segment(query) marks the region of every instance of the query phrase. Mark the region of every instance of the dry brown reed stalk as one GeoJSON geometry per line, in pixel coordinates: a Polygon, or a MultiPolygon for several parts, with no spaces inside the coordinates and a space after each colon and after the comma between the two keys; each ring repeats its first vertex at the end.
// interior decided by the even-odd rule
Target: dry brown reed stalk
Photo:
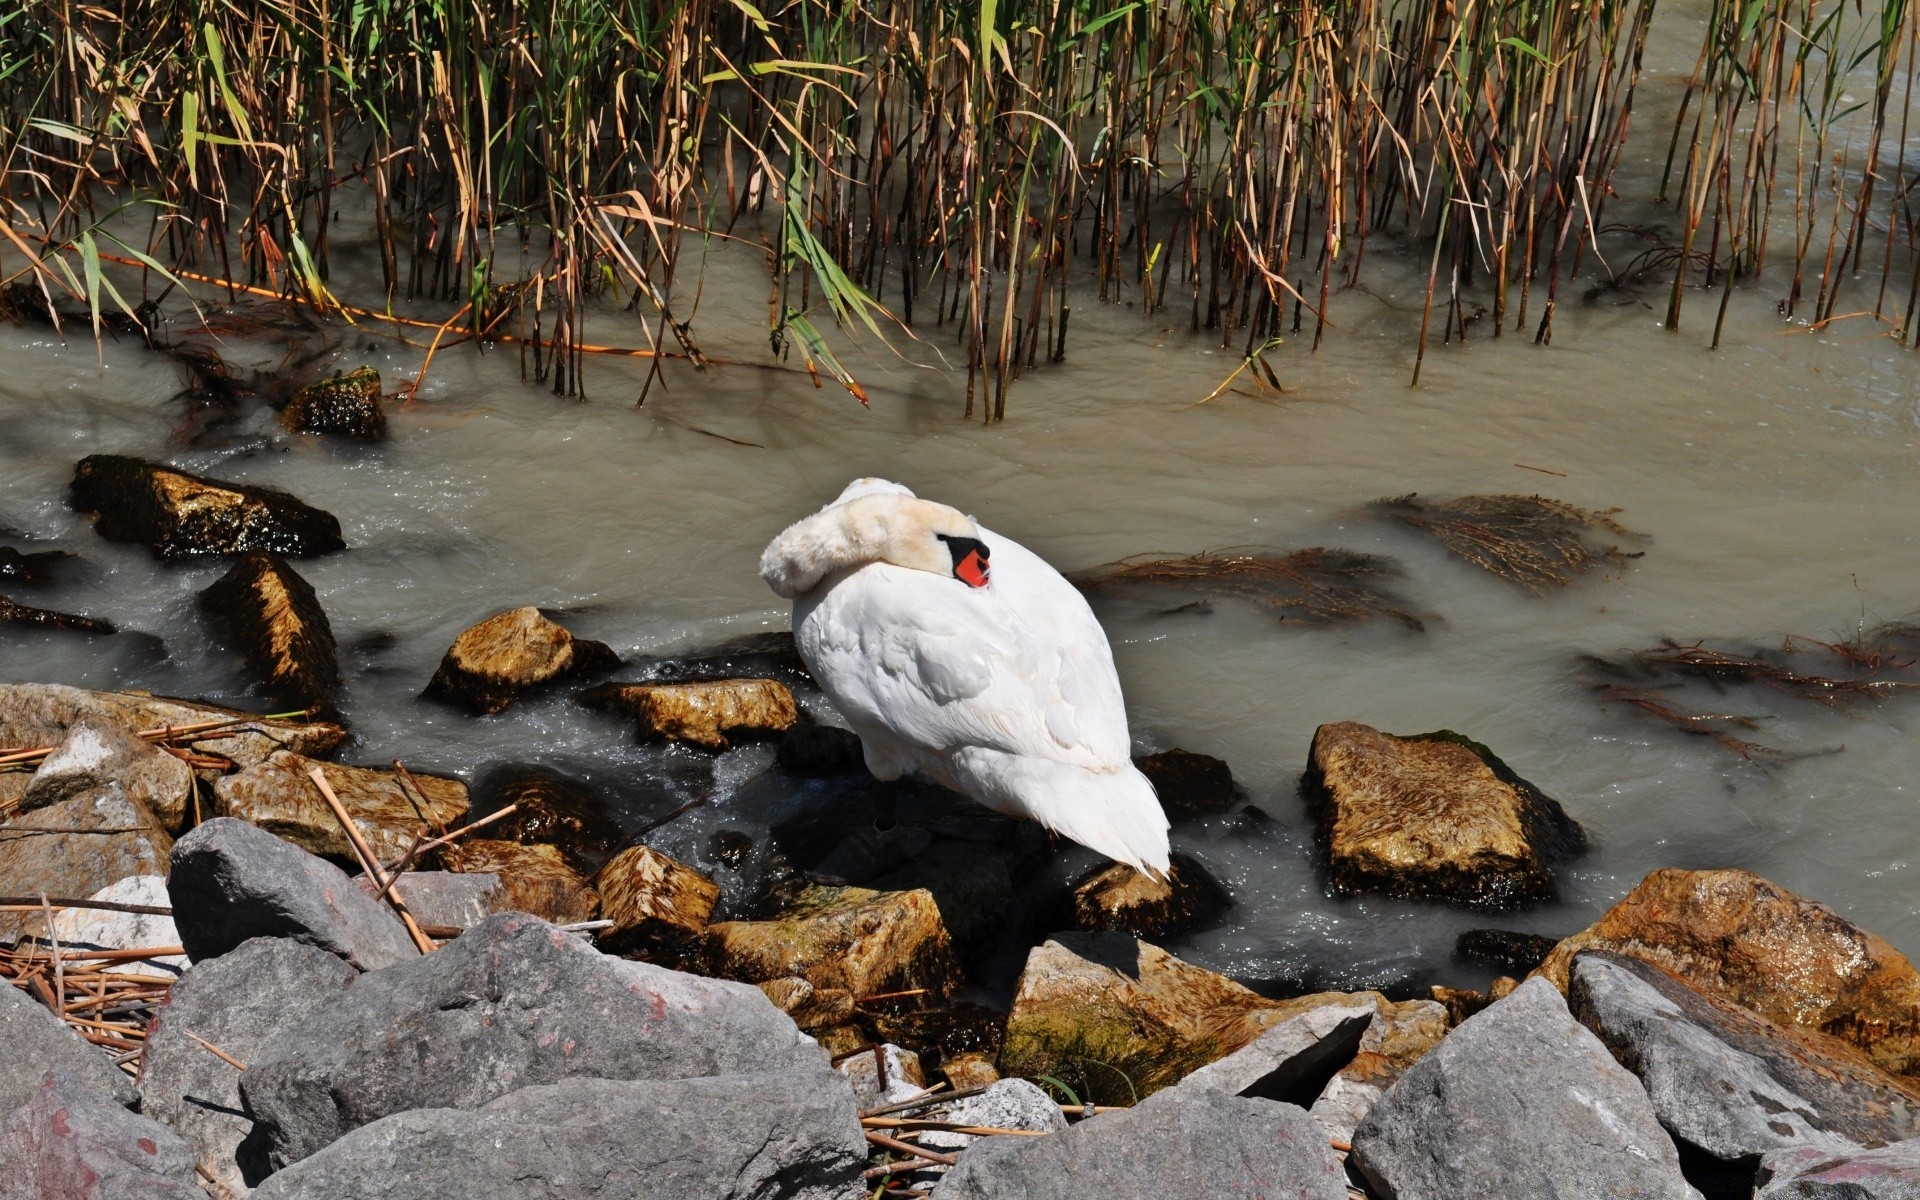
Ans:
{"type": "Polygon", "coordinates": [[[1388,618],[1416,631],[1425,627],[1386,583],[1402,575],[1392,560],[1346,550],[1315,547],[1285,554],[1248,548],[1213,550],[1178,558],[1139,555],[1101,566],[1075,579],[1083,589],[1104,594],[1133,594],[1164,589],[1244,600],[1285,619],[1290,617],[1318,627],[1388,618]]]}
{"type": "Polygon", "coordinates": [[[1829,651],[1835,648],[1806,638],[1789,638],[1785,652],[1772,656],[1714,649],[1700,643],[1682,644],[1665,638],[1657,647],[1633,653],[1630,666],[1646,677],[1694,677],[1719,685],[1753,684],[1793,697],[1834,707],[1861,698],[1879,698],[1920,686],[1916,681],[1875,677],[1884,664],[1873,665],[1865,675],[1820,675],[1798,669],[1792,664],[1797,646],[1813,645],[1829,651]]]}
{"type": "Polygon", "coordinates": [[[1675,707],[1665,699],[1645,689],[1593,681],[1590,685],[1603,700],[1625,705],[1689,734],[1707,737],[1747,760],[1775,757],[1779,752],[1762,744],[1737,737],[1727,732],[1725,725],[1746,729],[1758,729],[1757,718],[1735,714],[1688,713],[1675,707]]]}
{"type": "Polygon", "coordinates": [[[1612,545],[1595,545],[1589,538],[1597,532],[1628,538],[1636,535],[1612,519],[1619,509],[1589,510],[1539,495],[1470,495],[1442,501],[1423,501],[1411,493],[1374,502],[1374,507],[1406,525],[1433,535],[1449,552],[1539,595],[1603,565],[1618,566],[1641,555],[1612,545]]]}

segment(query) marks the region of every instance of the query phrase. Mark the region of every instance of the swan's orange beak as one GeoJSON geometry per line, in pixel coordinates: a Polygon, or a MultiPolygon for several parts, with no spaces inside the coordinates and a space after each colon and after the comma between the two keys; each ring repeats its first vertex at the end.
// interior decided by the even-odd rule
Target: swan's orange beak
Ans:
{"type": "Polygon", "coordinates": [[[984,548],[970,549],[954,566],[954,575],[973,589],[986,587],[990,580],[990,569],[984,548]]]}

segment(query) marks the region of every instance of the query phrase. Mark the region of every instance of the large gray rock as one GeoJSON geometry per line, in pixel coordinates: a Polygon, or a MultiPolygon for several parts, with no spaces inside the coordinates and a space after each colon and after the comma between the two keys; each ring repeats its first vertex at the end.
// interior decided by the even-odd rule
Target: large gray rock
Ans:
{"type": "Polygon", "coordinates": [[[1757,1181],[1760,1186],[1754,1200],[1920,1200],[1920,1140],[1910,1140],[1878,1148],[1843,1152],[1808,1146],[1774,1151],[1763,1158],[1757,1181]]]}
{"type": "MultiPolygon", "coordinates": [[[[393,883],[393,890],[421,925],[464,930],[478,924],[496,911],[503,911],[504,890],[499,876],[491,873],[459,873],[443,871],[407,871],[393,883]]],[[[370,897],[379,889],[366,876],[355,876],[352,883],[370,897]]]]}
{"type": "Polygon", "coordinates": [[[420,956],[405,927],[391,910],[362,893],[338,867],[248,823],[232,818],[215,818],[195,828],[173,847],[169,887],[176,925],[189,956],[197,961],[222,955],[254,937],[283,937],[314,945],[339,955],[361,970],[373,970],[420,956]]]}
{"type": "Polygon", "coordinates": [[[1355,1131],[1351,1160],[1380,1194],[1393,1200],[1452,1200],[1482,1196],[1550,1196],[1560,1200],[1698,1200],[1682,1176],[1674,1143],[1660,1126],[1639,1081],[1612,1059],[1604,1045],[1573,1019],[1557,990],[1536,978],[1465,1022],[1404,1073],[1355,1131]]]}
{"type": "Polygon", "coordinates": [[[1100,1115],[1049,1137],[988,1137],[967,1150],[934,1190],[932,1200],[1084,1200],[1088,1197],[1286,1197],[1290,1200],[1345,1200],[1347,1191],[1341,1166],[1314,1122],[1297,1106],[1197,1089],[1171,1088],[1155,1094],[1132,1109],[1100,1115]]]}
{"type": "Polygon", "coordinates": [[[206,1049],[191,1033],[249,1066],[268,1053],[287,1029],[340,998],[357,974],[343,960],[327,951],[283,939],[257,938],[220,957],[195,966],[173,988],[147,1037],[139,1092],[143,1113],[167,1124],[189,1142],[204,1174],[240,1194],[266,1174],[263,1156],[241,1156],[240,1150],[254,1123],[244,1113],[239,1088],[240,1070],[206,1049]]]}
{"type": "Polygon", "coordinates": [[[94,793],[117,783],[127,796],[152,812],[171,832],[184,828],[193,785],[192,768],[184,761],[139,738],[122,724],[100,716],[89,716],[78,721],[36,770],[20,802],[20,811],[29,811],[94,793]]]}
{"type": "Polygon", "coordinates": [[[195,1183],[194,1159],[186,1143],[163,1125],[131,1112],[83,1084],[73,1073],[59,1069],[49,1071],[27,1101],[10,1113],[0,1131],[0,1200],[207,1200],[195,1183]]]}
{"type": "MultiPolygon", "coordinates": [[[[116,782],[101,789],[12,817],[0,825],[0,895],[89,897],[130,876],[165,875],[172,840],[145,806],[129,798],[116,782]]],[[[39,912],[0,914],[0,941],[11,942],[24,935],[45,936],[47,922],[39,912]]]]}
{"type": "Polygon", "coordinates": [[[251,1065],[240,1085],[248,1105],[265,1130],[276,1167],[304,1159],[349,1131],[388,1115],[429,1105],[472,1109],[519,1088],[583,1076],[611,1079],[675,1079],[719,1074],[824,1068],[827,1055],[757,988],[612,958],[538,918],[512,912],[491,918],[431,955],[362,977],[342,1000],[288,1031],[270,1057],[251,1065]]]}
{"type": "Polygon", "coordinates": [[[108,1095],[122,1105],[133,1105],[138,1097],[131,1080],[114,1066],[107,1053],[85,1041],[47,1007],[13,986],[0,982],[0,1115],[11,1111],[33,1097],[49,1070],[60,1069],[74,1074],[88,1087],[108,1095]]]}
{"type": "Polygon", "coordinates": [[[1587,951],[1575,958],[1569,977],[1569,1008],[1643,1084],[1664,1127],[1722,1160],[1756,1157],[1776,1149],[1808,1144],[1830,1148],[1882,1144],[1920,1135],[1920,1091],[1889,1077],[1850,1045],[1804,1030],[1790,1030],[1723,1000],[1702,994],[1675,976],[1640,959],[1604,951],[1587,951]]]}
{"type": "Polygon", "coordinates": [[[426,1200],[627,1200],[856,1200],[867,1152],[850,1087],[829,1072],[814,1071],[664,1081],[579,1080],[522,1088],[477,1110],[437,1108],[404,1112],[357,1130],[313,1156],[271,1177],[253,1194],[259,1200],[358,1200],[378,1196],[426,1200]]]}

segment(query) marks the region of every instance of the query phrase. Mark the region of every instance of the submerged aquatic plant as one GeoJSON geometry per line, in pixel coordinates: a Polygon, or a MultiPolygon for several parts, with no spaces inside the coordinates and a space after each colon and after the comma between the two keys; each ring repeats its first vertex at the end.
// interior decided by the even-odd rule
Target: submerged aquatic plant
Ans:
{"type": "Polygon", "coordinates": [[[1318,626],[1354,623],[1380,618],[1395,620],[1413,630],[1424,629],[1423,622],[1388,585],[1402,573],[1393,560],[1346,550],[1315,547],[1283,554],[1255,549],[1210,550],[1184,557],[1135,556],[1093,569],[1074,581],[1085,590],[1113,595],[1174,590],[1189,594],[1229,597],[1248,602],[1279,616],[1318,626]]]}
{"type": "Polygon", "coordinates": [[[1562,586],[1604,564],[1617,566],[1641,554],[1621,550],[1618,546],[1596,544],[1591,537],[1599,532],[1624,538],[1636,535],[1612,519],[1619,509],[1588,510],[1540,495],[1470,495],[1448,500],[1423,501],[1413,493],[1376,501],[1374,507],[1405,524],[1433,535],[1447,550],[1485,570],[1542,595],[1549,587],[1562,586]]]}

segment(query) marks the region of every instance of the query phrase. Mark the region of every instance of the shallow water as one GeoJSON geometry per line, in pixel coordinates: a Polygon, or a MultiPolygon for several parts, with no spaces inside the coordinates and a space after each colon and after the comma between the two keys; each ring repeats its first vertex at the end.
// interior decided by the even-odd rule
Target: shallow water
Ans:
{"type": "MultiPolygon", "coordinates": [[[[231,655],[210,644],[191,603],[221,567],[159,564],[142,548],[104,543],[63,502],[74,462],[89,452],[125,452],[291,492],[340,516],[351,550],[301,564],[340,636],[356,759],[476,775],[503,761],[543,761],[599,781],[635,825],[704,793],[718,798],[661,835],[663,845],[692,847],[706,830],[770,811],[766,748],[707,757],[635,748],[624,725],[549,695],[483,720],[416,698],[455,633],[493,611],[534,602],[627,656],[687,651],[787,622],[754,570],[766,539],[861,474],[887,475],[973,514],[1070,572],[1141,552],[1328,545],[1393,556],[1428,629],[1307,630],[1225,602],[1202,614],[1101,602],[1140,750],[1179,746],[1224,757],[1268,822],[1235,816],[1179,826],[1173,839],[1226,882],[1237,904],[1223,923],[1170,941],[1183,957],[1272,986],[1483,983],[1490,973],[1450,957],[1458,930],[1492,924],[1558,934],[1583,926],[1654,867],[1743,866],[1828,903],[1910,954],[1919,952],[1920,697],[1832,711],[1765,693],[1693,699],[1765,717],[1753,738],[1792,753],[1760,764],[1595,700],[1577,658],[1699,637],[1774,646],[1789,632],[1830,638],[1920,609],[1919,360],[1860,319],[1809,333],[1770,311],[1778,276],[1735,300],[1723,349],[1704,348],[1716,294],[1693,294],[1682,333],[1658,329],[1664,282],[1586,302],[1567,284],[1551,349],[1474,325],[1469,343],[1430,351],[1421,387],[1408,389],[1419,270],[1384,247],[1369,252],[1368,291],[1342,292],[1317,355],[1299,338],[1275,356],[1285,395],[1233,391],[1201,405],[1238,356],[1186,331],[1184,316],[1078,303],[1068,361],[1022,380],[1000,428],[963,423],[950,338],[847,357],[874,397],[871,411],[795,369],[669,367],[644,408],[634,408],[644,363],[595,358],[585,404],[521,382],[515,353],[442,352],[414,405],[393,412],[391,439],[370,449],[284,435],[264,406],[246,412],[224,446],[183,445],[176,369],[140,348],[0,326],[0,526],[82,556],[61,586],[12,592],[19,601],[106,617],[135,632],[108,639],[0,628],[0,679],[148,689],[256,706],[231,655]],[[1561,871],[1562,903],[1497,918],[1428,904],[1324,897],[1296,784],[1315,726],[1351,718],[1404,734],[1448,726],[1486,743],[1587,827],[1595,848],[1561,871]],[[1485,574],[1363,507],[1367,500],[1406,493],[1540,492],[1590,508],[1621,507],[1645,557],[1542,598],[1485,574]]],[[[761,294],[756,256],[712,259],[698,331],[710,355],[767,362],[756,305],[723,312],[715,296],[761,294]]],[[[393,387],[417,370],[423,350],[371,326],[338,333],[337,369],[372,363],[393,387]]],[[[639,334],[609,315],[593,340],[638,344],[639,334]]],[[[1064,878],[1092,861],[1075,850],[1052,870],[1064,878]]]]}

